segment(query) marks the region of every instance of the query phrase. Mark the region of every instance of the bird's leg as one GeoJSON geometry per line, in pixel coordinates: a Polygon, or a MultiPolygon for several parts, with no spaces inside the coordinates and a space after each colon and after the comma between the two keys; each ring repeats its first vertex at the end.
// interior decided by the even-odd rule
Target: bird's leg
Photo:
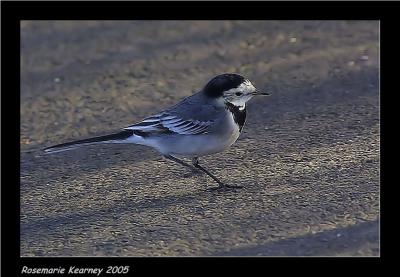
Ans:
{"type": "MultiPolygon", "coordinates": [[[[194,173],[198,173],[198,169],[197,168],[193,168],[193,166],[175,157],[171,155],[164,155],[164,157],[177,163],[186,167],[190,168],[191,172],[194,173]]],[[[183,177],[188,177],[191,175],[186,176],[186,175],[183,177]]]]}
{"type": "Polygon", "coordinates": [[[186,167],[192,168],[192,166],[185,162],[173,156],[169,155],[164,155],[164,157],[173,161],[182,165],[186,167]]]}
{"type": "Polygon", "coordinates": [[[199,169],[205,173],[209,176],[215,181],[217,182],[219,186],[218,187],[217,189],[226,187],[231,188],[242,188],[242,186],[236,186],[228,185],[223,183],[216,177],[203,167],[199,164],[198,157],[196,157],[192,159],[192,162],[193,166],[199,169]]]}

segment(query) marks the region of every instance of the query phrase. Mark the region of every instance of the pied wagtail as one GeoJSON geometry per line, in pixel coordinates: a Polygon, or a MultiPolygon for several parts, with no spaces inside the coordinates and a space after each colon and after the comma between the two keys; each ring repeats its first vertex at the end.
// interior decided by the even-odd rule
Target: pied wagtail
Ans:
{"type": "Polygon", "coordinates": [[[238,74],[221,74],[210,80],[202,90],[184,99],[177,104],[155,115],[146,118],[140,122],[122,129],[122,131],[113,134],[69,142],[57,145],[44,149],[46,153],[52,153],[74,149],[81,146],[103,143],[129,143],[145,145],[155,148],[166,158],[185,166],[193,169],[193,167],[180,159],[180,157],[187,157],[192,158],[192,165],[205,173],[218,183],[218,188],[227,187],[240,187],[225,184],[199,164],[199,157],[223,151],[233,144],[239,137],[246,119],[246,102],[256,95],[270,95],[267,93],[258,91],[249,80],[238,74]]]}

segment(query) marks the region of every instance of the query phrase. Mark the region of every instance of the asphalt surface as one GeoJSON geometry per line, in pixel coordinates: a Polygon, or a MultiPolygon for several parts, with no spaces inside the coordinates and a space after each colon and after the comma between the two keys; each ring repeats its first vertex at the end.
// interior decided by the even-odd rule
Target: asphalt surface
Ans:
{"type": "Polygon", "coordinates": [[[21,22],[21,256],[211,256],[216,255],[365,256],[379,256],[379,170],[380,166],[379,103],[379,25],[377,21],[217,21],[161,22],[157,21],[57,22],[21,22]],[[242,190],[212,191],[216,184],[204,175],[188,176],[186,169],[165,159],[148,147],[132,145],[93,146],[46,156],[40,149],[50,145],[111,132],[127,126],[167,107],[198,90],[213,76],[225,72],[236,72],[248,77],[256,86],[271,93],[271,97],[255,98],[249,102],[247,123],[239,140],[227,151],[201,159],[202,164],[226,183],[242,185],[242,190]]]}

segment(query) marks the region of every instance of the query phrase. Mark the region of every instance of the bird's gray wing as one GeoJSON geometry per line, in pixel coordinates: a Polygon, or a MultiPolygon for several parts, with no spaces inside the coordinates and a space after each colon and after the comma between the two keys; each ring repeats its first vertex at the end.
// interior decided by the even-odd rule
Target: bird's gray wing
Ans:
{"type": "Polygon", "coordinates": [[[148,117],[136,124],[123,128],[129,130],[135,130],[150,134],[151,133],[175,133],[185,135],[190,135],[203,134],[208,132],[215,122],[215,117],[220,111],[212,105],[203,102],[201,98],[195,98],[196,94],[191,97],[186,98],[176,105],[158,114],[148,117]]]}
{"type": "Polygon", "coordinates": [[[159,114],[146,118],[142,121],[136,124],[123,128],[126,130],[135,130],[140,131],[146,133],[175,133],[179,134],[192,135],[197,134],[206,133],[208,129],[213,123],[213,121],[203,121],[188,119],[186,120],[178,116],[164,112],[159,114]]]}

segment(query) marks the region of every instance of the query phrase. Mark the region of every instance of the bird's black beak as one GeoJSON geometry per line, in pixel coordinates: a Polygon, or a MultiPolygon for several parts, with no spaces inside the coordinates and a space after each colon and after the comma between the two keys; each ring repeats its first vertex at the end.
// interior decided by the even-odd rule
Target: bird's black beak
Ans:
{"type": "Polygon", "coordinates": [[[262,92],[257,90],[254,92],[253,91],[253,95],[260,95],[269,96],[270,94],[266,92],[262,92]]]}

